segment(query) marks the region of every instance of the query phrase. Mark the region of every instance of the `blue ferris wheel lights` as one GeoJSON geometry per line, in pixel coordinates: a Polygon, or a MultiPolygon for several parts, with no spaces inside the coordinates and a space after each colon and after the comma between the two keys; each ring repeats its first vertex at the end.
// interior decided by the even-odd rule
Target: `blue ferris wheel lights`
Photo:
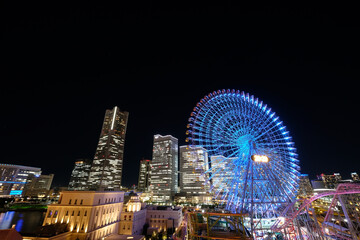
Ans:
{"type": "Polygon", "coordinates": [[[261,211],[268,208],[273,211],[291,198],[295,196],[298,177],[298,163],[295,145],[283,123],[269,107],[257,98],[247,93],[228,89],[222,89],[207,95],[195,106],[189,120],[187,135],[187,141],[194,146],[200,146],[206,149],[210,158],[209,165],[205,172],[209,175],[208,181],[211,185],[211,189],[219,200],[224,200],[228,209],[235,212],[246,211],[261,211]],[[249,184],[254,181],[253,185],[249,184]]]}

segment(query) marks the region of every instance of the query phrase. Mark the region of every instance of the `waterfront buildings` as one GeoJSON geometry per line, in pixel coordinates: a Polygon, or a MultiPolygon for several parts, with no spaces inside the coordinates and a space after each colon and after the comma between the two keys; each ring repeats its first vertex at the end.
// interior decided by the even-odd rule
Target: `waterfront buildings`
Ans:
{"type": "Polygon", "coordinates": [[[139,174],[138,182],[138,186],[137,190],[140,192],[148,191],[149,190],[150,180],[150,170],[151,172],[150,160],[149,160],[144,159],[140,161],[139,174]]]}
{"type": "Polygon", "coordinates": [[[106,110],[102,128],[98,144],[90,172],[88,184],[89,184],[91,190],[108,190],[113,191],[119,190],[121,186],[121,182],[123,166],[123,160],[125,139],[128,117],[129,112],[121,111],[116,106],[112,109],[106,110]]]}
{"type": "Polygon", "coordinates": [[[73,171],[72,171],[70,180],[68,188],[70,190],[85,190],[89,189],[87,184],[91,167],[91,160],[87,159],[78,159],[75,163],[73,171]]]}
{"type": "Polygon", "coordinates": [[[25,187],[22,195],[24,196],[35,197],[44,197],[48,196],[51,186],[54,176],[54,174],[50,174],[48,175],[32,176],[28,181],[25,187]]]}
{"type": "Polygon", "coordinates": [[[0,164],[0,196],[21,196],[24,190],[26,183],[35,176],[35,177],[39,177],[41,174],[41,168],[25,166],[10,164],[0,164]]]}
{"type": "Polygon", "coordinates": [[[178,183],[178,139],[170,135],[163,136],[159,135],[155,135],[154,138],[153,150],[151,166],[151,186],[153,193],[153,202],[158,203],[164,203],[168,204],[172,202],[174,196],[177,191],[178,183]]]}
{"type": "Polygon", "coordinates": [[[114,233],[118,233],[118,227],[123,206],[124,198],[124,192],[78,191],[65,191],[61,193],[58,203],[49,205],[43,224],[43,225],[47,225],[59,223],[64,223],[68,224],[68,228],[72,236],[71,239],[90,240],[100,239],[114,233]]]}
{"type": "Polygon", "coordinates": [[[205,174],[206,171],[209,170],[208,155],[205,149],[201,147],[180,146],[180,191],[187,194],[192,195],[202,195],[206,194],[209,190],[208,179],[208,174],[205,174]]]}

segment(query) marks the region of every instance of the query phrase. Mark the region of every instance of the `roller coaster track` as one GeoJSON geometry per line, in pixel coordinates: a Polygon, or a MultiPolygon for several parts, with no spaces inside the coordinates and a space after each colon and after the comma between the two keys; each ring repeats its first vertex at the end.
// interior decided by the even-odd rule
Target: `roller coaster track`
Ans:
{"type": "Polygon", "coordinates": [[[303,212],[303,210],[307,208],[314,201],[320,198],[333,195],[335,197],[340,195],[351,194],[360,194],[360,184],[354,183],[345,183],[343,184],[339,184],[336,190],[325,192],[315,195],[312,197],[308,199],[304,200],[297,200],[287,206],[281,214],[282,218],[279,218],[272,227],[271,229],[276,232],[279,232],[289,226],[299,214],[303,212]],[[303,201],[299,208],[296,209],[294,208],[297,202],[301,202],[299,201],[303,201]]]}

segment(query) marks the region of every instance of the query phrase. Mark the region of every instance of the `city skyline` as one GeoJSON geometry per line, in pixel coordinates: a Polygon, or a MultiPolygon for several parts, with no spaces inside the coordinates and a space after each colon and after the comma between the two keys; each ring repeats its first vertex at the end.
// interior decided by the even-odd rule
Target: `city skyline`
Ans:
{"type": "Polygon", "coordinates": [[[29,2],[25,5],[15,6],[10,3],[4,14],[4,50],[2,54],[5,64],[1,76],[4,81],[1,94],[0,145],[4,150],[0,162],[28,166],[41,167],[46,174],[55,173],[54,184],[67,186],[75,159],[94,158],[105,110],[118,106],[121,110],[129,112],[124,158],[123,184],[127,186],[136,185],[140,159],[151,159],[153,136],[157,134],[174,136],[179,139],[179,145],[185,145],[185,134],[189,116],[198,101],[207,94],[220,89],[235,89],[249,93],[267,103],[286,125],[296,145],[302,173],[307,173],[313,180],[317,174],[338,172],[347,177],[352,172],[360,172],[360,164],[357,160],[358,122],[355,116],[358,107],[359,49],[355,12],[356,8],[315,4],[310,6],[264,6],[249,8],[235,2],[207,3],[194,3],[174,6],[148,2],[136,4],[124,2],[117,6],[82,4],[45,5],[29,2]]]}

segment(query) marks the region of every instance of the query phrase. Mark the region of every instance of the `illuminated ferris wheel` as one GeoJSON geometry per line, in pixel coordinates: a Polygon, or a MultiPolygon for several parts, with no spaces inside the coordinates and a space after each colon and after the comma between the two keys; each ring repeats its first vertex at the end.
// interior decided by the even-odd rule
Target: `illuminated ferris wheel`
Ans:
{"type": "Polygon", "coordinates": [[[247,213],[251,219],[249,226],[253,233],[257,229],[264,229],[278,214],[296,195],[298,186],[299,169],[296,151],[290,135],[283,123],[269,107],[253,96],[246,93],[233,90],[219,90],[205,96],[195,107],[189,119],[186,141],[192,146],[201,147],[206,149],[210,158],[208,169],[204,173],[207,177],[216,200],[224,203],[227,209],[235,213],[247,213]],[[264,218],[268,221],[260,221],[264,218]]]}

